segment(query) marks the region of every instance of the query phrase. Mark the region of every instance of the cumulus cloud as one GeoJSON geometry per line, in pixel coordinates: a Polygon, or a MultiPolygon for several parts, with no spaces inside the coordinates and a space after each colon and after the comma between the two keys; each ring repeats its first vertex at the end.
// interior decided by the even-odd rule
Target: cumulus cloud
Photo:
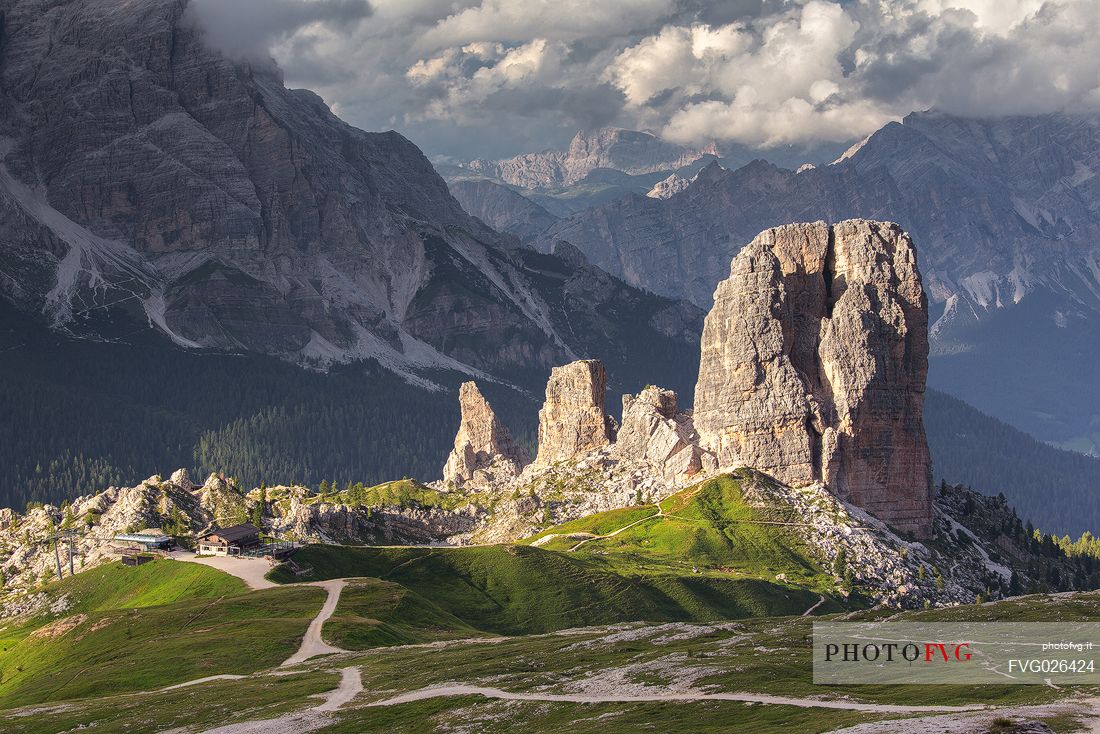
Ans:
{"type": "Polygon", "coordinates": [[[589,0],[372,0],[371,6],[350,0],[191,0],[218,47],[269,50],[281,64],[289,82],[317,90],[346,120],[368,129],[398,128],[427,150],[461,158],[504,155],[562,145],[579,128],[608,124],[655,130],[678,142],[739,144],[763,149],[854,141],[913,110],[934,108],[965,115],[1031,114],[1065,109],[1100,111],[1100,15],[1093,0],[631,0],[595,4],[589,0]]]}

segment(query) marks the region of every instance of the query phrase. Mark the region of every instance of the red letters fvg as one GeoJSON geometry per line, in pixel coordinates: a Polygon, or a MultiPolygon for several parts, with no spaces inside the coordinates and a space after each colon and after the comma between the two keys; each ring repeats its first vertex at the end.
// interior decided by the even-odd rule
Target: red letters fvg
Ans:
{"type": "MultiPolygon", "coordinates": [[[[825,645],[825,660],[830,663],[835,659],[845,662],[868,662],[883,661],[887,662],[904,661],[910,663],[917,662],[921,658],[920,649],[916,643],[909,642],[904,644],[894,643],[877,644],[871,643],[861,645],[852,643],[839,644],[829,643],[825,645]]],[[[924,643],[923,663],[947,662],[965,662],[971,659],[970,643],[924,643]]]]}
{"type": "Polygon", "coordinates": [[[970,660],[969,643],[925,643],[925,662],[931,662],[940,658],[945,662],[950,662],[952,658],[957,661],[966,661],[970,660]]]}

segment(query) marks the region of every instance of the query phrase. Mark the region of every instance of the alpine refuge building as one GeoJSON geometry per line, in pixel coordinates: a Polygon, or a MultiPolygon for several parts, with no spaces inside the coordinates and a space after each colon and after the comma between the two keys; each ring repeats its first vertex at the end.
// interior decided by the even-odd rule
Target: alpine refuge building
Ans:
{"type": "Polygon", "coordinates": [[[260,545],[259,528],[249,523],[245,523],[217,530],[202,536],[199,541],[199,553],[225,556],[240,555],[243,551],[260,545]]]}

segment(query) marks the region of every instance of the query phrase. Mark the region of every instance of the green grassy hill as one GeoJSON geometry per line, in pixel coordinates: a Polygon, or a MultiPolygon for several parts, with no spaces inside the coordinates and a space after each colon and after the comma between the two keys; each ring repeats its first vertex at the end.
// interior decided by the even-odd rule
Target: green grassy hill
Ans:
{"type": "Polygon", "coordinates": [[[497,634],[530,634],[581,626],[639,620],[656,621],[711,620],[800,613],[817,601],[816,593],[756,579],[721,578],[690,573],[631,575],[621,574],[569,554],[527,546],[498,546],[459,548],[408,548],[309,546],[298,551],[294,560],[313,569],[306,577],[296,577],[286,569],[275,569],[270,578],[284,582],[351,577],[369,577],[393,582],[433,602],[439,608],[474,629],[497,634]]]}
{"type": "Polygon", "coordinates": [[[324,624],[323,638],[335,646],[350,650],[363,650],[377,647],[423,643],[439,640],[479,636],[483,634],[431,601],[399,584],[378,579],[355,579],[343,589],[335,614],[324,624]]]}
{"type": "Polygon", "coordinates": [[[834,586],[831,576],[825,573],[798,535],[798,526],[782,524],[802,521],[787,507],[760,508],[746,501],[742,494],[742,473],[715,477],[663,500],[659,505],[629,508],[596,514],[544,530],[524,543],[569,553],[572,557],[621,573],[653,574],[690,573],[719,578],[751,578],[771,580],[782,574],[789,583],[828,593],[834,586]]]}
{"type": "Polygon", "coordinates": [[[35,703],[154,688],[214,674],[231,673],[244,674],[276,665],[295,651],[304,631],[322,603],[324,591],[314,588],[281,588],[250,592],[239,579],[204,566],[161,559],[132,569],[115,563],[87,571],[49,586],[43,593],[48,598],[41,614],[21,619],[0,629],[0,708],[35,703]]]}

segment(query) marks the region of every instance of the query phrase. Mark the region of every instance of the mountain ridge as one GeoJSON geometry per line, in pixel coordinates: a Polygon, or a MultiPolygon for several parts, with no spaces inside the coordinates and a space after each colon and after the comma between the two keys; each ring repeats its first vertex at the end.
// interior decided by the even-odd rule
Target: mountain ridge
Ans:
{"type": "Polygon", "coordinates": [[[253,352],[319,365],[373,358],[414,383],[427,386],[434,369],[515,382],[589,349],[570,329],[579,292],[566,303],[541,289],[542,276],[526,269],[511,241],[465,213],[419,148],[395,132],[367,133],[344,123],[311,91],[286,89],[274,64],[233,60],[205,46],[202,30],[190,21],[185,0],[145,0],[118,14],[104,0],[4,0],[0,47],[0,139],[0,293],[26,311],[40,313],[54,326],[82,336],[106,336],[93,321],[118,320],[120,332],[146,325],[183,347],[253,352]],[[51,37],[62,51],[50,53],[51,37]]]}

